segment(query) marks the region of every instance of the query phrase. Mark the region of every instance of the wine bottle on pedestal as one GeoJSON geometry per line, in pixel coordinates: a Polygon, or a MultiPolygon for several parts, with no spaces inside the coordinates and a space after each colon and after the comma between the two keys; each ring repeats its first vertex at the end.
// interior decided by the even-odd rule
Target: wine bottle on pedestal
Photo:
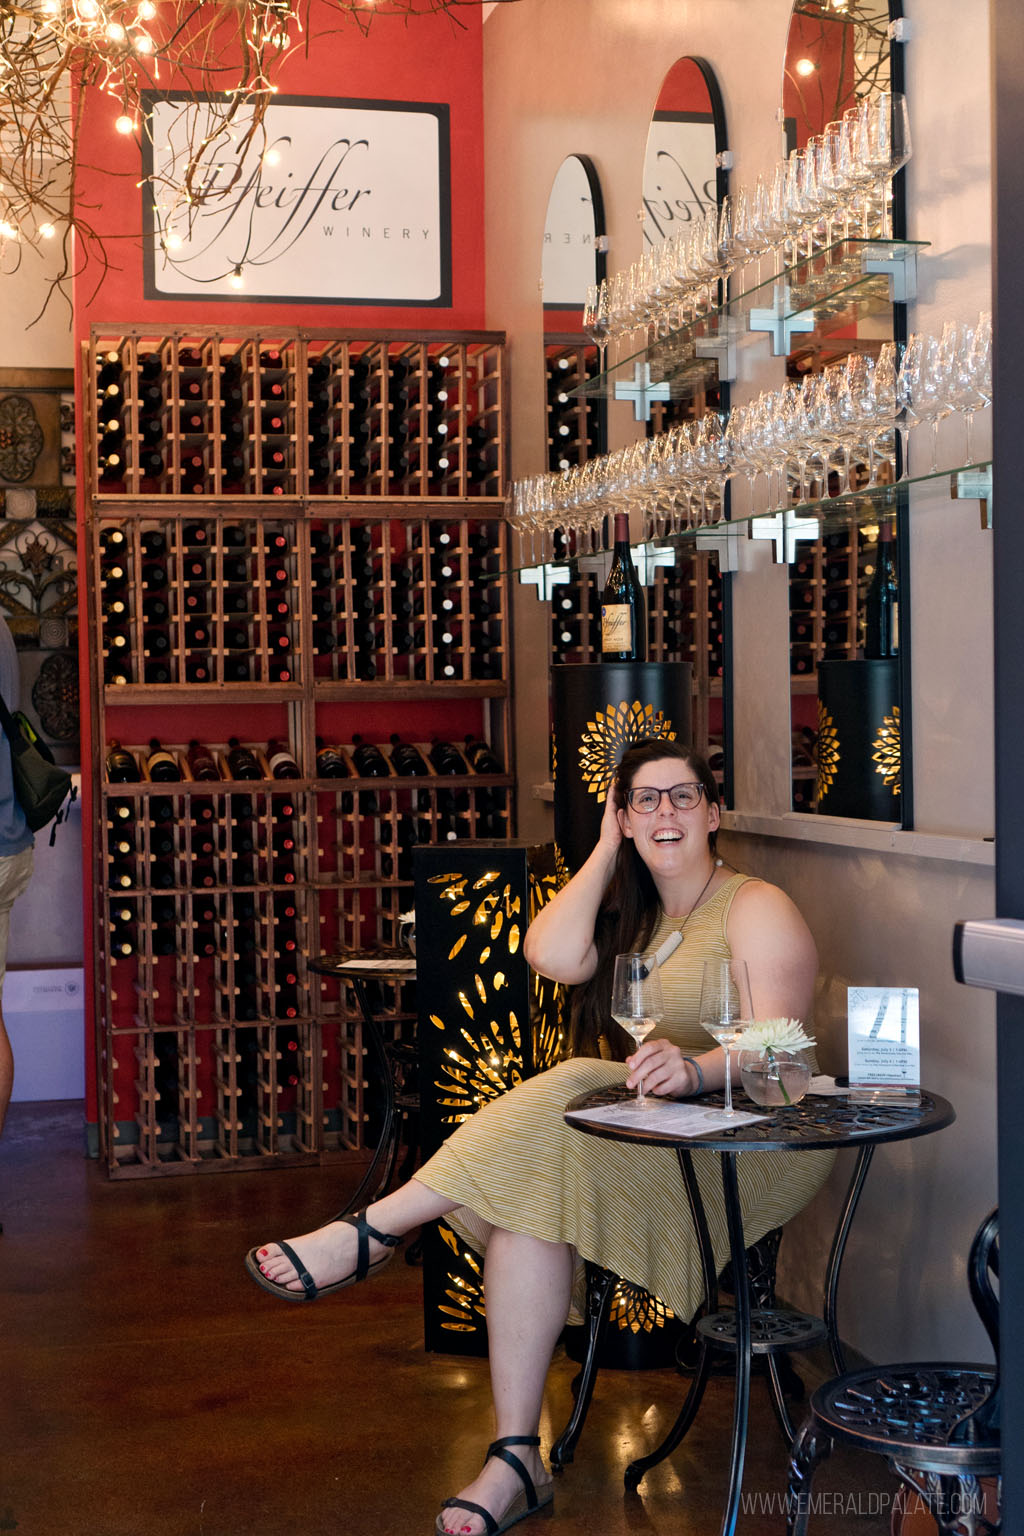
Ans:
{"type": "Polygon", "coordinates": [[[629,540],[628,517],[623,512],[614,515],[614,539],[613,560],[602,595],[602,659],[606,661],[645,661],[647,656],[646,609],[644,594],[632,560],[629,540]]]}

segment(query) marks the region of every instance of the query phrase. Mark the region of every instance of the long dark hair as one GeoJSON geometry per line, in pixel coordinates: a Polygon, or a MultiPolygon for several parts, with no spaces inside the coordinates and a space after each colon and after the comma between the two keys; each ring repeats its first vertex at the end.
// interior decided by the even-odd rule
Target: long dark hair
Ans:
{"type": "MultiPolygon", "coordinates": [[[[569,1047],[573,1056],[601,1055],[599,1041],[606,1032],[615,954],[646,949],[659,917],[659,896],[653,879],[631,839],[622,838],[612,875],[597,912],[594,940],[599,962],[592,978],[574,988],[570,1010],[569,1047]]],[[[618,806],[625,809],[627,793],[640,770],[653,762],[671,758],[686,764],[703,784],[708,805],[720,805],[718,786],[706,760],[691,747],[672,740],[645,737],[623,754],[613,784],[618,806]]],[[[614,1059],[622,1060],[631,1049],[622,1030],[615,1030],[607,1045],[614,1059]]],[[[709,851],[715,856],[717,829],[708,835],[709,851]]]]}

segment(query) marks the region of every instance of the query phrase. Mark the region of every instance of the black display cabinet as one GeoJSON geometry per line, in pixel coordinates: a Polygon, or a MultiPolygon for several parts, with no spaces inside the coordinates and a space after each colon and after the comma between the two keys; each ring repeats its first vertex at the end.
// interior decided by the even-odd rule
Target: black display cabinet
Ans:
{"type": "MultiPolygon", "coordinates": [[[[429,1157],[455,1128],[490,1100],[558,1060],[563,1053],[563,989],[532,972],[523,957],[523,936],[532,917],[557,890],[553,846],[473,841],[419,847],[414,852],[421,1144],[424,1158],[429,1157]]],[[[466,1355],[486,1354],[482,1262],[442,1220],[426,1231],[424,1245],[424,1324],[426,1349],[466,1355]]]]}
{"type": "Polygon", "coordinates": [[[617,662],[552,667],[554,734],[554,828],[557,851],[569,875],[578,870],[596,844],[608,790],[622,754],[639,739],[659,736],[689,745],[691,737],[691,665],[687,662],[655,663],[617,662]]]}
{"type": "Polygon", "coordinates": [[[818,669],[817,811],[822,814],[885,821],[901,820],[901,722],[898,659],[820,661],[818,669]]]}

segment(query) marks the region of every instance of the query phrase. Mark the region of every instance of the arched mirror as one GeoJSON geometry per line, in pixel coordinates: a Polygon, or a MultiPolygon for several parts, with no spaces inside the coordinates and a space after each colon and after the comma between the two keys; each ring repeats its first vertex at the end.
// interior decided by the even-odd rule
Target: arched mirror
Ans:
{"type": "MultiPolygon", "coordinates": [[[[725,167],[726,129],[723,103],[714,71],[705,60],[682,56],[666,72],[654,104],[644,157],[642,191],[644,250],[649,252],[677,234],[688,235],[688,227],[722,202],[729,184],[725,167]]],[[[691,718],[693,743],[708,756],[727,801],[730,794],[726,769],[727,713],[725,664],[731,595],[729,576],[722,576],[716,556],[699,550],[688,540],[658,550],[657,563],[647,570],[648,654],[652,661],[689,662],[692,676],[691,718]]],[[[693,342],[689,338],[679,354],[657,358],[655,374],[670,379],[666,398],[649,402],[648,433],[663,433],[676,424],[727,407],[727,386],[719,385],[714,361],[695,366],[693,342]]]]}
{"type": "MultiPolygon", "coordinates": [[[[805,462],[790,498],[798,501],[849,489],[844,516],[825,515],[820,537],[800,539],[790,566],[790,646],[793,809],[912,825],[909,744],[909,658],[901,651],[907,631],[901,565],[905,567],[905,518],[900,491],[888,489],[900,474],[895,432],[865,429],[859,438],[834,439],[832,451],[805,462]]],[[[821,176],[832,174],[831,150],[817,150],[831,135],[847,154],[857,149],[848,129],[882,93],[902,90],[898,46],[890,42],[891,7],[885,0],[794,0],[786,53],[782,96],[786,154],[808,164],[820,153],[821,176]]],[[[786,376],[804,401],[822,400],[821,421],[834,403],[837,416],[856,387],[873,388],[874,367],[893,369],[898,357],[892,345],[905,339],[904,305],[890,302],[883,275],[879,303],[835,307],[835,315],[815,313],[814,327],[790,337],[786,376]]],[[[903,234],[902,177],[897,176],[873,206],[867,181],[862,201],[850,198],[827,223],[817,281],[840,288],[854,279],[866,253],[843,236],[903,234]]],[[[881,242],[874,255],[884,262],[888,252],[881,242]]]]}
{"type": "Polygon", "coordinates": [[[605,411],[597,397],[582,397],[577,390],[597,372],[597,350],[582,333],[583,310],[588,288],[605,278],[605,224],[599,179],[590,158],[577,154],[566,157],[556,174],[548,200],[541,263],[541,290],[543,299],[547,417],[547,469],[556,472],[566,470],[605,450],[605,411]]]}
{"type": "MultiPolygon", "coordinates": [[[[598,349],[583,333],[583,311],[588,289],[606,277],[606,232],[600,182],[594,163],[585,154],[568,155],[556,173],[548,198],[541,261],[541,289],[543,304],[546,446],[546,469],[562,474],[607,451],[607,407],[600,394],[580,394],[581,387],[598,374],[598,349]]],[[[553,662],[591,662],[600,655],[600,614],[592,609],[590,583],[575,578],[557,585],[551,597],[551,656],[553,662]]],[[[577,553],[568,539],[556,538],[557,553],[567,556],[577,553]]]]}
{"type": "Polygon", "coordinates": [[[643,174],[644,248],[658,244],[716,204],[723,194],[718,156],[724,151],[724,116],[717,83],[709,66],[697,59],[686,57],[677,60],[662,81],[648,133],[643,174]]]}

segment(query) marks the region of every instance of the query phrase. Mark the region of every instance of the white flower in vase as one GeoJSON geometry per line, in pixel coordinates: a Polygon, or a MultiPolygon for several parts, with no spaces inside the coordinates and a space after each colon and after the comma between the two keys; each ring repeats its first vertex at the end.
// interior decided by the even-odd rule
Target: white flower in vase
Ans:
{"type": "Polygon", "coordinates": [[[792,1100],[780,1070],[779,1053],[795,1053],[814,1046],[816,1042],[814,1038],[807,1035],[801,1021],[794,1018],[779,1017],[755,1022],[743,1032],[742,1043],[744,1052],[752,1052],[760,1055],[767,1063],[766,1080],[777,1084],[784,1102],[791,1105],[792,1100]]]}

